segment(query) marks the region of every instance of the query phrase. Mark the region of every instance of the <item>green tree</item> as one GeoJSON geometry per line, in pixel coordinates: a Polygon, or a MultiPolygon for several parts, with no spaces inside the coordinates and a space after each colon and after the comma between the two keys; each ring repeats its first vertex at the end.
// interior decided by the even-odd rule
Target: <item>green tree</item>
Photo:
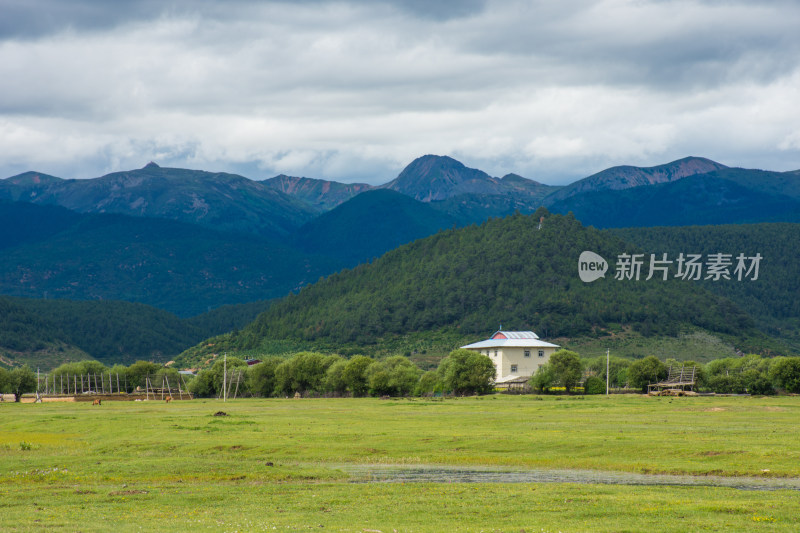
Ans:
{"type": "Polygon", "coordinates": [[[344,372],[347,365],[347,360],[341,359],[334,362],[326,371],[323,388],[327,392],[342,395],[346,394],[348,389],[347,384],[343,377],[344,372]]]}
{"type": "Polygon", "coordinates": [[[210,371],[214,394],[219,396],[223,391],[223,381],[227,379],[226,385],[227,389],[226,396],[231,398],[235,393],[238,397],[247,393],[247,386],[246,373],[248,366],[244,360],[237,357],[227,357],[227,360],[223,359],[219,359],[215,362],[210,371]]]}
{"type": "Polygon", "coordinates": [[[427,396],[443,390],[443,386],[439,372],[435,370],[431,370],[424,373],[420,378],[414,392],[415,396],[427,396]]]}
{"type": "Polygon", "coordinates": [[[129,384],[132,390],[136,389],[138,386],[145,390],[146,384],[146,379],[148,376],[153,377],[162,367],[162,365],[145,361],[137,361],[128,367],[127,374],[128,374],[129,384]]]}
{"type": "Polygon", "coordinates": [[[405,396],[411,393],[417,386],[422,370],[406,358],[402,356],[393,356],[381,361],[377,361],[368,367],[366,372],[370,395],[375,396],[405,396]]]}
{"type": "Polygon", "coordinates": [[[606,384],[605,380],[597,376],[589,376],[586,380],[584,384],[584,390],[585,394],[589,395],[606,394],[606,384]]]}
{"type": "Polygon", "coordinates": [[[34,392],[36,389],[37,381],[35,373],[26,365],[15,368],[9,372],[8,381],[8,387],[15,396],[15,402],[19,402],[22,395],[29,392],[34,392]]]}
{"type": "Polygon", "coordinates": [[[785,358],[780,358],[771,365],[769,372],[769,376],[777,388],[781,388],[790,393],[800,393],[800,357],[789,357],[785,358]]]}
{"type": "Polygon", "coordinates": [[[213,380],[213,373],[209,370],[202,370],[197,375],[189,384],[189,391],[192,392],[195,397],[212,397],[216,395],[216,392],[213,380]]]}
{"type": "Polygon", "coordinates": [[[552,354],[549,361],[555,380],[563,386],[568,393],[579,383],[582,375],[582,363],[577,353],[565,349],[561,349],[552,354]]]}
{"type": "Polygon", "coordinates": [[[368,389],[367,370],[375,361],[368,357],[361,355],[356,355],[347,362],[342,374],[342,378],[346,384],[348,390],[350,390],[354,397],[366,396],[368,389]]]}
{"type": "Polygon", "coordinates": [[[9,382],[9,373],[5,368],[0,367],[0,394],[4,393],[8,390],[9,382]]]}
{"type": "MultiPolygon", "coordinates": [[[[608,368],[610,376],[609,383],[610,387],[622,387],[626,383],[627,375],[627,369],[632,362],[627,359],[611,356],[608,361],[608,368]]],[[[606,374],[607,360],[606,356],[592,358],[586,365],[588,369],[594,371],[599,378],[605,382],[606,378],[606,374]]]]}
{"type": "Polygon", "coordinates": [[[248,389],[255,395],[263,397],[270,397],[274,395],[276,387],[275,370],[282,361],[282,359],[275,357],[267,357],[262,362],[248,368],[247,373],[248,389]]]}
{"type": "Polygon", "coordinates": [[[555,377],[552,366],[549,362],[539,367],[531,380],[531,386],[540,393],[544,393],[552,386],[555,381],[555,377]]]}
{"type": "Polygon", "coordinates": [[[314,352],[300,352],[283,362],[275,368],[276,392],[287,396],[299,392],[303,394],[320,392],[324,391],[324,383],[328,368],[341,358],[337,356],[327,356],[323,354],[314,352]]]}
{"type": "Polygon", "coordinates": [[[634,388],[639,388],[646,393],[648,384],[660,381],[667,377],[667,367],[659,360],[654,356],[648,356],[640,360],[633,362],[628,369],[628,374],[629,384],[634,388]]]}
{"type": "Polygon", "coordinates": [[[491,359],[487,356],[471,350],[461,349],[455,349],[439,365],[440,379],[445,389],[456,395],[475,394],[485,394],[491,392],[493,388],[493,381],[496,375],[496,371],[491,359]]]}
{"type": "Polygon", "coordinates": [[[756,369],[747,369],[742,372],[741,377],[741,382],[744,388],[744,392],[756,395],[771,395],[775,393],[775,389],[772,382],[769,378],[766,372],[763,372],[756,369]]]}
{"type": "Polygon", "coordinates": [[[107,371],[107,373],[116,392],[118,387],[117,383],[119,383],[119,388],[128,392],[131,391],[128,381],[127,367],[120,364],[116,364],[107,371]]]}

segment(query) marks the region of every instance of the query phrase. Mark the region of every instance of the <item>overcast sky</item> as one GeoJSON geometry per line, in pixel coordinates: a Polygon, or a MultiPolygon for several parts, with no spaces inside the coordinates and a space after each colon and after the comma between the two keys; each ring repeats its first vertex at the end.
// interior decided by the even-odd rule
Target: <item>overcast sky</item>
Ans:
{"type": "Polygon", "coordinates": [[[31,169],[66,178],[88,178],[140,167],[152,160],[163,166],[234,172],[259,180],[281,173],[351,182],[385,183],[416,157],[429,153],[447,155],[499,177],[511,171],[550,184],[567,183],[617,164],[652,166],[695,154],[729,165],[776,170],[800,169],[800,1],[671,1],[667,0],[435,2],[431,0],[294,1],[290,2],[173,0],[0,0],[0,178],[31,169]]]}

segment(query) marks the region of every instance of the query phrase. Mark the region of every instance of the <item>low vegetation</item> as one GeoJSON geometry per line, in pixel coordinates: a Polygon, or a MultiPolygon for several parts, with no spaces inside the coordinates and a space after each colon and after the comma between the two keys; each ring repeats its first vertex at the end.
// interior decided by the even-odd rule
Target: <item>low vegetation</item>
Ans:
{"type": "MultiPolygon", "coordinates": [[[[397,356],[375,359],[362,355],[347,357],[315,352],[300,352],[284,358],[270,356],[251,366],[238,357],[222,358],[195,376],[181,376],[176,368],[140,360],[127,367],[118,364],[110,368],[95,360],[61,365],[39,381],[39,391],[50,390],[59,393],[77,389],[76,376],[85,376],[94,383],[111,383],[108,388],[131,392],[150,384],[180,383],[197,397],[222,397],[224,382],[228,393],[241,397],[288,397],[297,396],[360,397],[367,396],[396,397],[488,394],[493,391],[494,367],[488,356],[457,348],[441,361],[437,369],[426,372],[405,356],[397,356]]],[[[581,359],[578,353],[563,349],[552,355],[549,362],[542,366],[529,382],[530,388],[539,393],[560,393],[601,394],[606,391],[606,380],[612,389],[647,392],[648,385],[664,379],[670,366],[697,366],[695,391],[729,394],[772,395],[778,393],[800,393],[800,357],[765,358],[756,354],[715,360],[705,365],[691,361],[661,360],[653,356],[635,360],[599,357],[581,359]]],[[[0,368],[0,392],[20,394],[37,391],[36,376],[28,366],[10,371],[0,368]]]]}
{"type": "Polygon", "coordinates": [[[211,530],[279,530],[482,531],[687,531],[797,531],[796,490],[744,490],[714,486],[716,477],[758,479],[765,485],[796,487],[800,449],[797,426],[800,404],[798,397],[738,398],[692,398],[520,396],[498,396],[445,399],[316,399],[156,402],[120,402],[52,404],[0,404],[0,493],[2,497],[1,530],[93,531],[155,529],[160,531],[211,530]],[[457,476],[449,482],[370,483],[370,470],[390,466],[413,468],[570,471],[580,483],[466,483],[457,476]],[[601,472],[641,474],[684,474],[677,483],[700,483],[696,486],[597,484],[601,472]]]}

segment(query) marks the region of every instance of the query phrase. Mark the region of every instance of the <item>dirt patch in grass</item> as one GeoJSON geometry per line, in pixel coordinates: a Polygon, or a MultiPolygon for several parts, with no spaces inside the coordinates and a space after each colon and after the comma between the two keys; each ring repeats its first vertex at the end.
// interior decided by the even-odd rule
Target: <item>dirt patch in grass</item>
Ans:
{"type": "Polygon", "coordinates": [[[707,451],[700,452],[696,455],[703,456],[712,456],[729,455],[733,455],[743,453],[742,451],[722,451],[711,450],[707,451]]]}

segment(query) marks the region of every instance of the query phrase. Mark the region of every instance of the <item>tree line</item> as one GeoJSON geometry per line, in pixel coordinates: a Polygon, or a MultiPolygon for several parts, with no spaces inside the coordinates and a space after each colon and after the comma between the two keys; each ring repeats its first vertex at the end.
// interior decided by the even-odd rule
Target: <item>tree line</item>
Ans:
{"type": "MultiPolygon", "coordinates": [[[[335,397],[461,395],[486,394],[494,391],[495,368],[488,356],[472,351],[458,348],[444,358],[435,370],[424,371],[404,356],[375,359],[362,355],[346,358],[339,355],[314,352],[299,352],[287,358],[269,357],[251,367],[241,358],[218,359],[211,367],[190,378],[187,389],[197,397],[219,397],[222,393],[225,374],[237,376],[237,395],[258,397],[327,396],[335,397]]],[[[781,357],[767,358],[754,354],[715,360],[704,365],[692,361],[660,360],[652,355],[635,361],[612,356],[608,362],[609,385],[614,389],[625,388],[646,392],[648,385],[666,379],[670,365],[696,366],[696,390],[729,394],[753,394],[800,393],[800,357],[781,357]]],[[[538,393],[564,392],[568,393],[603,394],[606,389],[606,357],[583,359],[575,352],[563,349],[554,353],[530,380],[531,389],[538,393]]],[[[63,364],[48,375],[51,383],[81,375],[94,375],[99,379],[122,384],[125,392],[145,389],[147,382],[161,384],[165,378],[174,385],[182,379],[176,369],[150,362],[139,361],[129,366],[115,365],[110,368],[95,360],[63,364]]],[[[0,392],[15,394],[17,401],[22,394],[36,391],[36,374],[25,365],[11,370],[0,369],[0,392]]]]}
{"type": "Polygon", "coordinates": [[[533,389],[539,392],[547,392],[557,389],[573,390],[582,381],[585,394],[601,394],[606,392],[606,375],[610,387],[615,389],[626,388],[647,392],[648,385],[666,380],[670,366],[695,367],[696,390],[724,394],[746,394],[769,395],[781,392],[800,393],[800,357],[780,357],[766,358],[756,354],[714,360],[704,365],[693,361],[677,361],[670,358],[663,362],[654,356],[648,356],[634,361],[616,357],[599,357],[583,360],[576,353],[566,350],[560,350],[551,356],[549,362],[542,366],[532,378],[530,383],[533,389]]]}
{"type": "Polygon", "coordinates": [[[228,357],[227,362],[218,359],[209,370],[201,371],[189,385],[189,390],[198,396],[212,397],[220,395],[223,385],[224,365],[230,373],[244,368],[244,388],[241,383],[239,390],[254,396],[267,397],[316,396],[350,396],[355,397],[376,396],[420,396],[436,394],[484,394],[492,391],[495,372],[493,364],[487,356],[464,349],[456,349],[442,360],[436,370],[424,371],[404,356],[393,356],[378,360],[362,355],[356,355],[348,359],[338,355],[328,355],[316,352],[299,352],[288,358],[270,357],[250,367],[241,359],[228,357]]]}

